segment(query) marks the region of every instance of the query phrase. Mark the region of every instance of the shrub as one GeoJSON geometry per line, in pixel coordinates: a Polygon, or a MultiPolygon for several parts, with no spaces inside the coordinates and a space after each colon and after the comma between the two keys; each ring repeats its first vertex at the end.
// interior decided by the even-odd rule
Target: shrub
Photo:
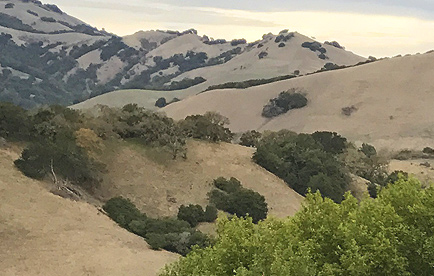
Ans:
{"type": "Polygon", "coordinates": [[[199,205],[193,205],[191,204],[187,206],[183,205],[180,206],[177,217],[180,221],[181,220],[185,221],[189,223],[191,227],[195,227],[201,222],[213,222],[216,220],[217,216],[217,211],[216,207],[208,205],[205,210],[204,212],[203,208],[199,205]]]}
{"type": "Polygon", "coordinates": [[[73,183],[81,186],[91,191],[98,186],[100,181],[98,172],[102,170],[102,165],[90,159],[85,151],[76,145],[74,140],[67,138],[58,137],[54,143],[46,140],[34,142],[30,144],[28,148],[24,149],[19,159],[14,162],[17,167],[27,176],[32,178],[39,179],[52,174],[53,172],[58,176],[64,179],[68,179],[73,183]]]}
{"type": "Polygon", "coordinates": [[[306,106],[308,101],[306,97],[302,94],[293,89],[287,91],[281,92],[278,97],[270,100],[268,104],[265,105],[262,112],[262,116],[267,118],[271,118],[287,112],[292,109],[297,109],[306,106]]]}
{"type": "Polygon", "coordinates": [[[335,132],[322,131],[318,131],[314,133],[313,132],[312,137],[313,139],[322,145],[324,151],[329,152],[327,153],[337,154],[344,153],[342,152],[346,149],[347,143],[347,138],[343,137],[335,132]]]}
{"type": "Polygon", "coordinates": [[[205,222],[213,222],[217,219],[218,213],[217,209],[216,207],[211,205],[207,205],[204,213],[203,220],[205,222]]]}
{"type": "Polygon", "coordinates": [[[324,53],[320,53],[322,54],[318,55],[319,58],[323,60],[328,59],[328,58],[324,53]]]}
{"type": "Polygon", "coordinates": [[[166,106],[167,104],[166,99],[164,97],[160,97],[159,100],[158,98],[155,104],[155,106],[161,108],[166,106]]]}
{"type": "Polygon", "coordinates": [[[5,9],[9,9],[14,8],[15,4],[11,3],[7,3],[6,5],[5,3],[5,9]]]}
{"type": "Polygon", "coordinates": [[[336,159],[334,154],[324,151],[323,146],[314,139],[311,135],[305,134],[294,134],[276,133],[279,135],[272,135],[268,137],[264,137],[258,145],[253,157],[255,162],[284,180],[289,186],[302,195],[305,195],[310,188],[313,191],[320,190],[323,196],[328,197],[337,202],[341,201],[346,190],[349,180],[342,163],[336,159]]]}
{"type": "Polygon", "coordinates": [[[128,199],[121,197],[114,197],[106,202],[103,206],[104,211],[108,214],[108,216],[122,227],[130,230],[129,225],[134,221],[140,221],[146,218],[146,216],[140,212],[132,202],[128,199]]]}
{"type": "Polygon", "coordinates": [[[192,115],[187,117],[182,121],[180,123],[181,128],[184,132],[187,137],[188,137],[215,142],[221,141],[226,142],[230,142],[233,136],[232,132],[228,128],[224,127],[230,122],[227,118],[217,113],[213,112],[208,112],[203,115],[192,115]]]}
{"type": "Polygon", "coordinates": [[[39,16],[38,13],[34,12],[30,10],[27,10],[28,13],[37,17],[39,16]]]}
{"type": "Polygon", "coordinates": [[[430,155],[434,154],[434,149],[430,147],[425,147],[422,152],[426,154],[430,154],[430,155]]]}
{"type": "Polygon", "coordinates": [[[258,56],[260,60],[261,59],[262,59],[268,56],[268,53],[265,51],[261,51],[258,56]]]}
{"type": "Polygon", "coordinates": [[[250,216],[256,224],[260,220],[265,219],[268,211],[267,204],[264,197],[258,193],[252,190],[243,188],[240,182],[235,177],[228,180],[221,177],[214,180],[214,185],[217,189],[212,190],[209,194],[209,198],[211,203],[216,206],[216,208],[238,216],[250,216]]]}
{"type": "Polygon", "coordinates": [[[41,17],[41,20],[45,22],[49,22],[53,23],[57,21],[53,18],[51,17],[41,17]]]}
{"type": "MultiPolygon", "coordinates": [[[[207,247],[210,243],[210,239],[205,235],[191,228],[190,224],[186,221],[173,218],[161,218],[157,219],[151,218],[140,212],[130,200],[120,197],[116,197],[111,199],[104,204],[103,208],[111,218],[121,226],[131,232],[143,237],[154,250],[163,249],[184,255],[190,252],[192,246],[207,247]]],[[[191,204],[192,208],[186,208],[193,210],[198,208],[191,204]]],[[[199,206],[202,212],[202,208],[199,206]]]]}
{"type": "Polygon", "coordinates": [[[259,132],[255,130],[251,130],[243,133],[240,138],[240,142],[239,144],[244,146],[251,147],[256,147],[260,140],[262,136],[263,135],[259,132]]]}
{"type": "Polygon", "coordinates": [[[3,137],[9,140],[25,140],[29,138],[29,134],[31,126],[29,117],[26,111],[22,108],[9,103],[4,103],[0,102],[0,137],[3,137]]]}
{"type": "Polygon", "coordinates": [[[348,107],[343,107],[342,110],[342,114],[346,116],[351,116],[352,114],[353,113],[357,111],[359,109],[353,105],[348,107]]]}
{"type": "Polygon", "coordinates": [[[365,154],[366,157],[370,158],[378,154],[374,146],[371,145],[366,143],[363,143],[361,147],[360,151],[365,154]]]}
{"type": "Polygon", "coordinates": [[[232,177],[228,180],[222,177],[218,177],[220,178],[214,179],[213,184],[216,188],[223,191],[227,193],[234,193],[234,192],[239,190],[242,188],[241,183],[239,180],[233,177],[232,177]]]}
{"type": "Polygon", "coordinates": [[[252,190],[243,188],[229,194],[230,204],[223,210],[232,214],[243,217],[249,216],[252,217],[253,222],[256,223],[266,218],[268,210],[267,204],[264,197],[258,193],[252,190]]]}
{"type": "Polygon", "coordinates": [[[199,205],[193,205],[191,204],[187,206],[181,205],[179,209],[177,217],[179,220],[183,220],[189,223],[191,227],[195,227],[198,223],[203,221],[204,216],[204,212],[203,208],[199,205]]]}
{"type": "Polygon", "coordinates": [[[330,41],[325,41],[324,44],[328,45],[341,49],[345,49],[345,47],[341,46],[337,41],[333,41],[329,42],[330,41]]]}
{"type": "Polygon", "coordinates": [[[286,46],[285,43],[283,43],[283,42],[279,44],[278,47],[281,48],[286,46]]]}
{"type": "Polygon", "coordinates": [[[246,39],[233,39],[231,42],[231,46],[236,46],[241,44],[245,44],[247,43],[246,39]]]}

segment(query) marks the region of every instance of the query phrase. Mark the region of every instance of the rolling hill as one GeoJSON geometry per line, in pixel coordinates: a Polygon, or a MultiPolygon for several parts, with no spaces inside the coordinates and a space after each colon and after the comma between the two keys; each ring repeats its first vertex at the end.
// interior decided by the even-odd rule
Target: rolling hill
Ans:
{"type": "MultiPolygon", "coordinates": [[[[164,91],[181,90],[177,98],[182,98],[204,90],[209,86],[228,81],[243,81],[249,79],[274,77],[283,75],[308,73],[322,68],[327,63],[349,65],[357,63],[366,59],[345,50],[337,43],[320,44],[300,34],[284,31],[277,35],[268,34],[256,42],[249,43],[244,39],[236,39],[229,41],[199,36],[196,30],[192,29],[181,32],[156,30],[139,32],[123,38],[105,31],[97,29],[65,13],[55,5],[43,4],[39,1],[15,0],[2,2],[0,6],[0,42],[2,49],[0,56],[0,100],[12,102],[27,108],[45,104],[71,105],[108,92],[121,89],[139,89],[164,91]]],[[[145,91],[141,96],[154,104],[143,104],[147,107],[154,107],[156,96],[145,91]]]]}
{"type": "Polygon", "coordinates": [[[269,208],[269,214],[278,217],[285,217],[293,214],[300,208],[303,197],[290,188],[285,182],[256,164],[251,159],[254,149],[232,144],[222,143],[217,144],[197,141],[189,141],[188,146],[187,160],[174,160],[169,156],[164,157],[164,153],[156,152],[138,145],[120,144],[104,151],[104,163],[108,164],[107,171],[102,184],[100,197],[104,200],[121,195],[130,199],[143,211],[152,217],[171,216],[176,215],[180,205],[198,204],[204,207],[209,204],[207,194],[212,188],[212,180],[221,177],[229,178],[234,177],[240,180],[243,186],[258,192],[264,196],[269,208]]]}
{"type": "Polygon", "coordinates": [[[432,104],[434,97],[432,82],[434,63],[434,53],[392,58],[354,67],[310,75],[241,90],[235,89],[214,90],[190,97],[180,102],[172,104],[161,110],[171,117],[181,119],[192,114],[202,114],[208,111],[216,111],[229,118],[230,122],[229,128],[236,133],[250,130],[273,130],[288,129],[298,132],[313,132],[319,130],[335,131],[354,141],[370,142],[379,147],[386,147],[394,149],[412,148],[419,149],[434,144],[434,118],[432,114],[432,104]],[[295,88],[305,93],[309,102],[307,106],[270,119],[261,116],[263,107],[270,99],[275,98],[280,92],[295,88]],[[344,109],[352,111],[345,115],[344,109]]]}
{"type": "Polygon", "coordinates": [[[130,233],[116,225],[113,221],[101,213],[93,206],[87,203],[67,200],[52,194],[46,189],[46,183],[35,181],[22,175],[14,166],[13,162],[19,155],[12,149],[0,149],[0,270],[2,275],[50,275],[145,275],[154,276],[167,263],[177,259],[178,255],[162,251],[153,251],[142,238],[130,233]]]}

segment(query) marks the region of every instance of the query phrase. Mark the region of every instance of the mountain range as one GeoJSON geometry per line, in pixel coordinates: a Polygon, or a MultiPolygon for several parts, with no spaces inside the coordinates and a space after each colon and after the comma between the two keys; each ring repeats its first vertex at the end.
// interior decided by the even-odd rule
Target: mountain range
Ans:
{"type": "Polygon", "coordinates": [[[0,42],[2,49],[0,56],[0,100],[9,101],[27,108],[48,104],[56,104],[69,105],[78,103],[108,92],[125,89],[135,89],[161,91],[159,95],[151,92],[144,96],[143,106],[154,108],[157,98],[166,97],[167,102],[178,100],[205,90],[210,86],[230,82],[237,82],[255,79],[266,79],[281,76],[287,78],[313,72],[330,65],[352,65],[367,59],[347,51],[338,42],[319,43],[301,34],[284,30],[276,35],[266,34],[259,40],[249,43],[244,39],[236,39],[229,41],[198,35],[196,30],[192,29],[181,32],[156,30],[150,31],[141,31],[129,36],[121,37],[93,27],[65,13],[56,6],[28,0],[2,1],[0,8],[0,42]]]}

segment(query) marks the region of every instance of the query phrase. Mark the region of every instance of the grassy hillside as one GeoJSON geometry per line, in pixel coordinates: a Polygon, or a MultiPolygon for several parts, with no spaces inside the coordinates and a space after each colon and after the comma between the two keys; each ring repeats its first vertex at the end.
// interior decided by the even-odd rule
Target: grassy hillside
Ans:
{"type": "Polygon", "coordinates": [[[113,275],[156,275],[159,269],[167,263],[178,259],[177,255],[162,251],[157,252],[150,249],[143,239],[120,228],[111,220],[100,212],[93,206],[86,203],[66,200],[48,192],[44,183],[32,180],[24,176],[14,167],[13,162],[18,156],[17,152],[9,149],[0,149],[0,260],[0,270],[3,275],[113,275]]]}
{"type": "Polygon", "coordinates": [[[280,179],[253,162],[251,159],[254,149],[232,144],[222,143],[217,144],[197,141],[188,141],[187,160],[180,159],[174,160],[168,155],[139,145],[124,143],[116,146],[104,153],[107,165],[107,173],[104,177],[101,196],[105,199],[121,195],[130,199],[143,211],[152,216],[171,216],[176,214],[180,205],[197,204],[204,206],[208,204],[207,194],[212,188],[212,180],[218,177],[234,177],[240,180],[244,187],[257,191],[264,196],[269,207],[269,215],[283,217],[294,214],[300,207],[303,197],[291,189],[280,179]]]}
{"type": "Polygon", "coordinates": [[[273,130],[288,129],[298,132],[313,132],[317,130],[336,131],[351,140],[369,142],[378,147],[401,148],[421,148],[434,144],[434,121],[431,104],[434,100],[434,95],[431,91],[434,62],[434,53],[384,60],[351,68],[321,73],[241,90],[232,89],[211,91],[190,97],[180,102],[171,104],[161,111],[178,120],[192,114],[199,114],[209,111],[216,111],[229,118],[231,131],[240,132],[253,129],[260,130],[273,130]],[[295,87],[305,93],[309,102],[307,106],[270,119],[261,116],[263,107],[280,93],[295,87]],[[346,113],[347,109],[353,112],[346,113]]]}

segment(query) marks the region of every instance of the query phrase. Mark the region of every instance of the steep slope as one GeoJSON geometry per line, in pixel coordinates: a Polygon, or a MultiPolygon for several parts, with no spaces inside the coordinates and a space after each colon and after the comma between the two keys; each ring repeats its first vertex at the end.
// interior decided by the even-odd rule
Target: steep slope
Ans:
{"type": "Polygon", "coordinates": [[[104,157],[109,164],[107,168],[108,172],[104,179],[101,190],[105,192],[101,196],[105,199],[121,195],[129,198],[143,211],[152,216],[167,216],[176,215],[180,205],[197,204],[204,206],[208,205],[207,193],[212,189],[212,180],[218,177],[235,177],[241,181],[244,187],[255,190],[264,196],[269,207],[269,215],[283,217],[294,214],[300,207],[303,197],[291,189],[280,179],[254,163],[251,159],[254,149],[226,143],[214,144],[195,141],[189,141],[187,160],[171,160],[170,156],[165,158],[162,153],[150,151],[140,146],[126,145],[117,145],[111,153],[105,152],[104,157]],[[157,162],[151,160],[161,160],[157,162]]]}
{"type": "Polygon", "coordinates": [[[0,149],[0,267],[1,275],[105,275],[157,275],[158,270],[168,263],[178,259],[177,255],[162,251],[152,251],[143,239],[120,228],[106,216],[98,212],[96,208],[88,204],[63,199],[48,192],[41,183],[25,177],[13,167],[13,160],[17,158],[17,154],[8,150],[0,149]]]}
{"type": "Polygon", "coordinates": [[[432,104],[434,100],[434,92],[432,84],[432,76],[434,72],[434,53],[390,59],[350,68],[311,75],[242,90],[229,89],[206,92],[167,106],[163,110],[167,115],[179,120],[188,115],[202,113],[209,111],[217,111],[231,120],[230,128],[236,133],[252,129],[261,130],[270,130],[289,129],[298,132],[313,132],[319,130],[337,131],[354,141],[370,142],[380,147],[384,146],[392,148],[421,148],[434,144],[434,116],[432,116],[432,104]],[[261,116],[262,108],[270,99],[275,97],[281,92],[292,88],[299,88],[306,92],[309,102],[306,107],[288,112],[272,119],[267,119],[261,116]],[[355,112],[347,116],[342,113],[346,106],[355,112]]]}

